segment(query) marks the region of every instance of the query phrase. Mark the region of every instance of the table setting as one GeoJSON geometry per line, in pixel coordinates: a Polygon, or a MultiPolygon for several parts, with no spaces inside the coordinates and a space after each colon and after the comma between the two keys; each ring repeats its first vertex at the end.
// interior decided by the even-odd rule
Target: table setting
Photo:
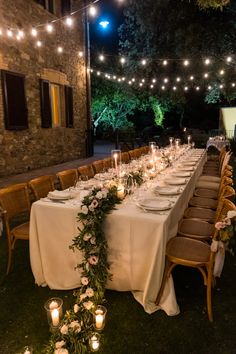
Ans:
{"type": "Polygon", "coordinates": [[[105,219],[103,228],[108,244],[108,260],[112,277],[107,283],[107,288],[119,291],[132,291],[134,297],[143,307],[147,313],[152,313],[161,308],[169,315],[177,314],[179,310],[175,297],[172,279],[168,281],[159,306],[155,305],[155,299],[161,283],[162,275],[164,270],[165,246],[169,238],[175,235],[178,223],[193,192],[196,180],[200,174],[206,158],[205,149],[192,149],[187,146],[183,147],[179,145],[177,153],[175,147],[168,149],[160,149],[153,153],[141,157],[128,164],[111,169],[102,177],[102,173],[87,181],[77,181],[75,186],[63,191],[53,191],[46,197],[32,205],[30,224],[30,251],[31,265],[36,284],[43,286],[48,286],[52,289],[74,289],[80,286],[79,270],[75,267],[82,259],[82,255],[79,251],[71,252],[70,247],[72,238],[78,233],[77,215],[81,210],[81,204],[84,198],[90,196],[94,188],[108,188],[114,183],[118,184],[117,191],[120,195],[121,202],[105,219]],[[183,160],[196,159],[194,166],[183,166],[183,160]],[[163,158],[163,154],[168,155],[168,160],[163,158]],[[170,159],[172,148],[174,157],[170,159]],[[142,183],[136,183],[142,177],[142,183]],[[128,180],[133,182],[127,184],[128,180]]]}

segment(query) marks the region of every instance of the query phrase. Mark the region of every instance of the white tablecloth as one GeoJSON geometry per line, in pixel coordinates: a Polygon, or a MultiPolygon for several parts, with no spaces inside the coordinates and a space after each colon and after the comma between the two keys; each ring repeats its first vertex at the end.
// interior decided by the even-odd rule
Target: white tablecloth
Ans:
{"type": "MultiPolygon", "coordinates": [[[[104,226],[109,248],[108,258],[111,265],[112,281],[108,281],[107,288],[120,291],[132,291],[135,298],[144,308],[146,312],[151,313],[161,308],[169,315],[174,315],[178,313],[179,309],[176,301],[172,278],[168,281],[159,306],[155,306],[155,300],[161,284],[165,262],[165,250],[167,241],[176,234],[178,223],[182,216],[189,199],[192,195],[196,181],[200,174],[207,155],[203,154],[194,173],[181,194],[175,198],[175,203],[172,209],[165,215],[146,213],[141,210],[132,202],[127,199],[112,212],[107,218],[104,226]]],[[[76,217],[80,206],[40,201],[36,201],[32,206],[30,222],[30,256],[32,269],[37,285],[47,285],[52,289],[73,289],[80,286],[80,278],[78,270],[75,270],[76,265],[82,261],[82,254],[78,251],[74,252],[69,249],[73,236],[78,235],[76,217]]]]}

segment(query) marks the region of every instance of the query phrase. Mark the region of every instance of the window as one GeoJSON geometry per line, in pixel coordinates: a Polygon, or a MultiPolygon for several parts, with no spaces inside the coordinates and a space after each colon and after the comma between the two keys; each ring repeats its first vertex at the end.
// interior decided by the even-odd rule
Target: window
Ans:
{"type": "Polygon", "coordinates": [[[25,78],[23,75],[6,71],[1,71],[2,83],[3,97],[4,111],[5,127],[9,130],[20,130],[28,128],[28,114],[25,93],[25,78]]]}
{"type": "Polygon", "coordinates": [[[41,5],[42,5],[45,9],[54,14],[55,14],[55,9],[54,0],[35,0],[41,5]]]}
{"type": "Polygon", "coordinates": [[[61,3],[61,10],[62,16],[63,16],[67,15],[71,13],[71,0],[62,0],[61,3]]]}
{"type": "Polygon", "coordinates": [[[43,128],[58,127],[60,126],[73,127],[73,99],[72,88],[69,86],[65,86],[49,82],[45,80],[41,80],[40,84],[41,98],[41,106],[42,126],[43,128]]]}

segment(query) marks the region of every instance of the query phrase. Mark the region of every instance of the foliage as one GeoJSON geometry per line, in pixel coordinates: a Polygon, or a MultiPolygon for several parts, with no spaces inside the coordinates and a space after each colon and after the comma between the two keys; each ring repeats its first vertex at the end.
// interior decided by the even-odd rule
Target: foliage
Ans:
{"type": "Polygon", "coordinates": [[[230,0],[197,0],[197,2],[198,6],[202,9],[208,9],[210,8],[223,10],[223,7],[229,4],[230,0]]]}
{"type": "Polygon", "coordinates": [[[218,231],[217,235],[216,240],[219,241],[223,242],[227,244],[227,250],[233,255],[235,254],[235,250],[236,242],[235,238],[236,232],[236,211],[232,210],[234,211],[229,211],[228,210],[227,217],[223,219],[223,220],[216,223],[215,226],[218,231]]]}
{"type": "Polygon", "coordinates": [[[214,104],[220,102],[221,91],[220,90],[218,86],[214,85],[214,87],[206,94],[205,98],[205,102],[209,104],[214,104]]]}
{"type": "Polygon", "coordinates": [[[63,348],[63,354],[81,354],[89,352],[89,339],[94,331],[93,318],[93,312],[96,305],[101,304],[104,300],[105,285],[109,276],[109,265],[107,261],[107,243],[103,229],[103,224],[107,214],[121,201],[117,196],[117,187],[113,185],[110,189],[102,188],[94,188],[90,194],[83,199],[80,211],[78,215],[78,222],[82,225],[79,229],[79,235],[73,239],[72,250],[78,250],[82,252],[84,257],[82,263],[77,266],[81,271],[81,287],[73,293],[76,298],[74,308],[66,312],[62,323],[59,330],[53,334],[49,343],[44,350],[45,354],[53,353],[59,354],[63,348]]]}

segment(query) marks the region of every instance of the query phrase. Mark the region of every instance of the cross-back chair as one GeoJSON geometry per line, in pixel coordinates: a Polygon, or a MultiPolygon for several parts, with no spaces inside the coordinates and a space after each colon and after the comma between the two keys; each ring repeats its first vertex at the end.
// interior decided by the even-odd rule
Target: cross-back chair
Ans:
{"type": "Polygon", "coordinates": [[[8,274],[11,268],[12,261],[14,248],[15,244],[17,240],[29,240],[29,221],[25,222],[25,219],[29,220],[30,208],[31,207],[29,193],[27,186],[27,183],[20,183],[4,188],[0,190],[0,205],[2,209],[2,215],[4,227],[6,233],[8,245],[8,254],[7,269],[6,273],[8,274]],[[24,217],[24,223],[22,221],[24,217]]]}
{"type": "Polygon", "coordinates": [[[93,165],[83,165],[85,166],[81,166],[78,168],[78,172],[79,176],[84,176],[89,178],[87,179],[90,179],[94,177],[94,170],[92,166],[93,165]]]}
{"type": "Polygon", "coordinates": [[[70,170],[66,170],[58,172],[57,175],[58,178],[61,186],[62,191],[63,190],[75,185],[78,179],[78,173],[77,169],[68,169],[70,170]]]}
{"type": "Polygon", "coordinates": [[[28,182],[28,184],[32,191],[36,200],[38,200],[47,196],[49,192],[54,190],[55,189],[54,184],[54,176],[52,175],[48,175],[44,176],[41,176],[37,178],[33,179],[28,182]]]}
{"type": "MultiPolygon", "coordinates": [[[[156,300],[156,304],[159,304],[166,282],[175,267],[179,265],[195,268],[199,270],[203,277],[204,284],[206,287],[207,308],[208,318],[211,323],[213,321],[212,302],[212,288],[215,282],[213,271],[215,256],[215,252],[212,252],[209,244],[197,240],[179,236],[175,236],[168,241],[166,248],[166,264],[161,287],[158,293],[156,300]]],[[[221,220],[227,215],[228,210],[236,210],[235,206],[230,200],[224,199],[222,204],[221,213],[221,220]]],[[[214,238],[218,237],[217,236],[217,230],[214,234],[214,238]]]]}
{"type": "Polygon", "coordinates": [[[101,173],[104,172],[104,161],[102,160],[96,160],[98,161],[94,161],[92,164],[95,174],[97,173],[101,173]]]}
{"type": "Polygon", "coordinates": [[[107,157],[109,158],[104,158],[103,162],[104,164],[104,169],[107,170],[111,168],[112,168],[112,161],[111,157],[107,157]]]}

